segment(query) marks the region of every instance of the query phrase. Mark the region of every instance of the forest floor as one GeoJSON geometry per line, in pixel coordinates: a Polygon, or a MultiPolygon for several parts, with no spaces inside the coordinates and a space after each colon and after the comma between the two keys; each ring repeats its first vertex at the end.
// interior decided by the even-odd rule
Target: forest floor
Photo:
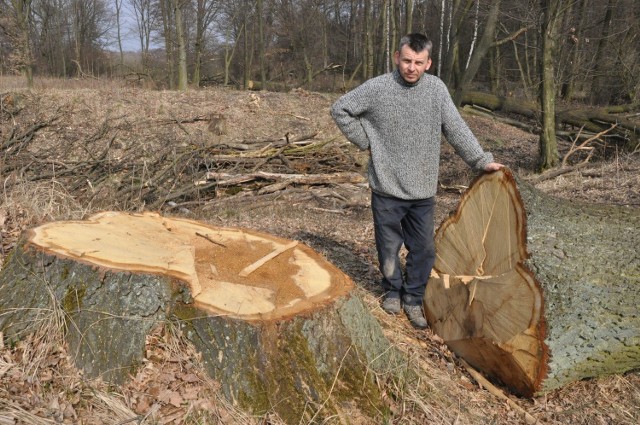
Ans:
{"type": "MultiPolygon", "coordinates": [[[[0,204],[1,260],[7,259],[24,230],[51,220],[81,219],[102,210],[153,211],[200,220],[218,226],[250,228],[306,243],[348,274],[391,342],[402,350],[430,388],[430,397],[417,399],[407,389],[389,389],[389,424],[509,424],[526,423],[521,411],[481,387],[435,334],[413,329],[403,316],[389,317],[379,308],[380,291],[367,184],[323,182],[272,187],[254,173],[331,175],[335,173],[365,173],[366,155],[347,143],[329,116],[329,107],[338,95],[295,90],[288,93],[251,92],[212,88],[181,93],[143,90],[107,83],[89,88],[62,88],[54,82],[40,82],[33,91],[14,88],[6,78],[0,80],[0,165],[3,188],[0,204]],[[243,183],[210,184],[214,175],[220,180],[232,176],[253,176],[243,183]],[[209,129],[211,115],[223,116],[217,129],[209,129]]],[[[45,327],[14,346],[0,344],[0,424],[99,423],[103,424],[280,423],[273,415],[252,416],[235,408],[221,395],[217,383],[206,376],[192,347],[181,336],[162,328],[149,338],[144,366],[126,386],[112,387],[85,377],[74,368],[59,333],[45,327]]],[[[635,424],[640,422],[640,372],[585,380],[532,399],[509,397],[541,424],[635,424]]],[[[640,154],[626,152],[604,139],[591,143],[594,153],[587,164],[560,176],[534,183],[539,190],[572,201],[640,208],[640,154]]],[[[510,169],[532,182],[536,177],[538,148],[537,137],[488,118],[463,114],[481,144],[510,169]]],[[[447,144],[443,145],[436,218],[439,224],[456,208],[462,192],[475,176],[447,144]]],[[[574,165],[585,158],[586,151],[579,151],[567,160],[574,165]]],[[[560,142],[561,157],[571,149],[571,142],[560,142]]]]}

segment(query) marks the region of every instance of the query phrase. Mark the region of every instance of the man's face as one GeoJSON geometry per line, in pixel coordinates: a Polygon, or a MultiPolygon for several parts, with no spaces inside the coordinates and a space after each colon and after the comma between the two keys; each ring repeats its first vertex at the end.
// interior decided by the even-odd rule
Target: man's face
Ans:
{"type": "Polygon", "coordinates": [[[421,78],[425,71],[429,69],[431,65],[431,60],[426,49],[419,53],[412,50],[408,45],[404,45],[401,50],[394,53],[394,61],[397,66],[401,76],[407,83],[416,83],[421,78]]]}

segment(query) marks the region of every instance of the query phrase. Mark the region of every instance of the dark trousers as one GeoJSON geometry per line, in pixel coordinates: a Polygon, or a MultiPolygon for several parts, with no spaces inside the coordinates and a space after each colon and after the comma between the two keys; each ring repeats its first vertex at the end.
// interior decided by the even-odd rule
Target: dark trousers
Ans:
{"type": "Polygon", "coordinates": [[[388,297],[402,297],[404,303],[408,305],[417,305],[422,303],[426,287],[435,259],[434,230],[434,217],[435,197],[422,200],[404,200],[392,197],[383,196],[372,192],[372,198],[371,202],[374,222],[375,238],[381,272],[383,276],[382,283],[388,297]],[[399,252],[403,243],[408,251],[406,259],[406,282],[403,278],[399,257],[399,252]]]}

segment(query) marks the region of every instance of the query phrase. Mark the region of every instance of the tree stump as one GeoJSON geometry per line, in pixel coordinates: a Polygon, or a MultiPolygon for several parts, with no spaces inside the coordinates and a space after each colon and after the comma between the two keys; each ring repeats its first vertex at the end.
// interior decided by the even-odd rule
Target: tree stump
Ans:
{"type": "Polygon", "coordinates": [[[439,228],[436,235],[437,260],[425,294],[425,309],[429,323],[453,351],[473,366],[506,385],[516,394],[527,396],[548,391],[580,379],[628,371],[640,367],[640,320],[638,291],[640,287],[640,210],[624,207],[587,205],[553,198],[518,180],[507,170],[481,175],[464,194],[457,210],[439,228]]]}
{"type": "Polygon", "coordinates": [[[84,221],[52,222],[28,231],[11,255],[0,277],[0,330],[8,340],[15,340],[44,314],[51,314],[52,309],[61,309],[66,319],[66,340],[76,365],[90,377],[99,377],[116,384],[124,382],[140,365],[144,356],[145,337],[158,322],[170,321],[178,325],[201,353],[208,372],[219,382],[226,396],[241,407],[256,413],[275,411],[288,423],[340,414],[345,410],[369,417],[379,414],[382,405],[380,393],[372,378],[372,371],[383,371],[391,365],[394,352],[378,324],[355,294],[353,282],[347,276],[306,245],[247,230],[214,227],[191,220],[163,217],[156,214],[133,214],[105,212],[84,221]]]}

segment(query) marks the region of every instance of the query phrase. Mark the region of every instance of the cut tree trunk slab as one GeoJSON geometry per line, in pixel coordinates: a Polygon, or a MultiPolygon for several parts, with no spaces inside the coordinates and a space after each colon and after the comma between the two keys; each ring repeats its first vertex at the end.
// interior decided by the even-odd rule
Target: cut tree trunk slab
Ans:
{"type": "Polygon", "coordinates": [[[640,210],[622,207],[589,205],[553,198],[517,179],[507,170],[481,175],[464,194],[457,210],[441,225],[436,234],[437,258],[425,297],[425,311],[433,331],[442,337],[450,348],[476,368],[507,386],[516,394],[527,396],[546,392],[581,379],[625,372],[640,368],[640,256],[640,210]]]}
{"type": "Polygon", "coordinates": [[[179,326],[200,352],[209,374],[219,381],[226,396],[241,407],[258,414],[274,410],[287,422],[322,418],[349,411],[371,418],[385,410],[371,371],[383,372],[392,366],[395,354],[378,324],[358,298],[351,279],[305,244],[247,230],[215,227],[191,220],[163,217],[153,213],[137,214],[104,212],[86,220],[49,223],[27,231],[0,274],[0,330],[10,342],[31,329],[38,319],[56,309],[64,313],[66,329],[65,337],[76,365],[89,377],[99,377],[116,385],[127,381],[143,362],[145,338],[156,324],[170,321],[179,326]]]}

